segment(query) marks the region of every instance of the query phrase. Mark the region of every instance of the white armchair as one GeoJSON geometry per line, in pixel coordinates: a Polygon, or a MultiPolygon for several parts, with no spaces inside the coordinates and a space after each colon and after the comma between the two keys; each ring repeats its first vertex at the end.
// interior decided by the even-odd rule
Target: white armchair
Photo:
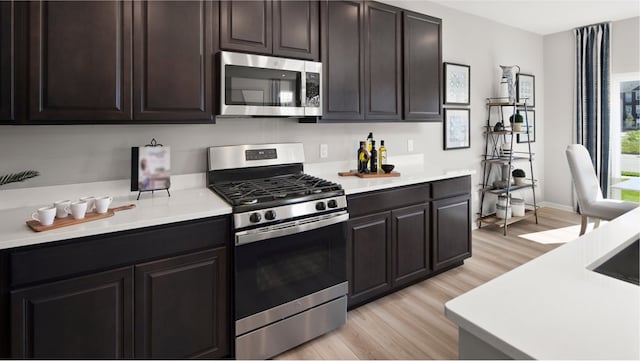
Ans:
{"type": "Polygon", "coordinates": [[[566,150],[566,154],[576,191],[581,215],[582,217],[580,235],[585,233],[589,217],[594,218],[594,228],[598,227],[601,219],[610,220],[619,216],[637,207],[638,204],[630,202],[608,199],[604,199],[589,154],[585,147],[579,144],[570,144],[566,150]]]}

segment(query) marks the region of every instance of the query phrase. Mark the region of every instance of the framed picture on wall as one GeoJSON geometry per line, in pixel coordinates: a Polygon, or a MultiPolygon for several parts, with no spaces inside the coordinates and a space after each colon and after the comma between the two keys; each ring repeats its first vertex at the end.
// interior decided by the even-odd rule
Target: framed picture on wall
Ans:
{"type": "Polygon", "coordinates": [[[535,107],[535,76],[528,74],[524,74],[518,73],[516,80],[516,94],[519,102],[525,102],[525,98],[527,107],[535,107]]]}
{"type": "Polygon", "coordinates": [[[460,149],[465,148],[470,148],[470,109],[456,108],[444,108],[444,135],[443,144],[444,150],[460,149]]]}
{"type": "MultiPolygon", "coordinates": [[[[521,133],[517,134],[517,143],[524,143],[535,142],[536,131],[535,126],[535,110],[527,110],[526,115],[525,122],[523,125],[523,131],[527,129],[527,133],[521,133]],[[529,128],[525,128],[526,125],[529,128]]],[[[524,118],[524,110],[520,109],[521,113],[524,118]]]]}
{"type": "Polygon", "coordinates": [[[449,63],[444,62],[444,100],[445,104],[454,105],[470,105],[470,66],[461,64],[449,63]]]}

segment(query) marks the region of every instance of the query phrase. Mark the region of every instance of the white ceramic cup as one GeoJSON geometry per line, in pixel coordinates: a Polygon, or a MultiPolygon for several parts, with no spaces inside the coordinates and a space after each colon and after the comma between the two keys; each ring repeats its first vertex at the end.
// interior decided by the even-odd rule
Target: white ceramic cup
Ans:
{"type": "Polygon", "coordinates": [[[113,198],[109,196],[103,196],[99,197],[95,197],[95,208],[97,213],[102,214],[107,212],[109,207],[109,206],[113,200],[113,198]]]}
{"type": "Polygon", "coordinates": [[[68,212],[67,209],[71,203],[71,201],[69,200],[60,200],[54,202],[54,206],[56,209],[56,217],[59,218],[64,218],[68,216],[68,212]]]}
{"type": "Polygon", "coordinates": [[[38,209],[37,212],[32,213],[32,219],[39,221],[41,225],[46,226],[52,225],[54,221],[56,214],[56,206],[47,206],[38,209]]]}
{"type": "Polygon", "coordinates": [[[87,208],[87,202],[85,201],[79,200],[81,201],[76,201],[71,203],[70,206],[67,207],[67,211],[71,214],[74,219],[83,219],[85,216],[87,208]]]}
{"type": "Polygon", "coordinates": [[[87,207],[86,211],[87,213],[92,212],[95,207],[95,197],[93,196],[88,196],[80,198],[81,201],[86,201],[87,203],[87,207]]]}

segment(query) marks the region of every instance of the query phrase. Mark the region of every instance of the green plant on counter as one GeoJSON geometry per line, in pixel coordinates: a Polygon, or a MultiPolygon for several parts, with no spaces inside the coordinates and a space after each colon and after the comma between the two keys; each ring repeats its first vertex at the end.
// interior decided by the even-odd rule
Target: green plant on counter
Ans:
{"type": "Polygon", "coordinates": [[[521,169],[514,169],[512,172],[512,176],[515,178],[524,178],[526,175],[525,171],[521,169]]]}
{"type": "Polygon", "coordinates": [[[0,176],[0,186],[5,184],[17,182],[21,182],[39,175],[38,171],[31,170],[28,170],[17,173],[14,173],[0,176]]]}

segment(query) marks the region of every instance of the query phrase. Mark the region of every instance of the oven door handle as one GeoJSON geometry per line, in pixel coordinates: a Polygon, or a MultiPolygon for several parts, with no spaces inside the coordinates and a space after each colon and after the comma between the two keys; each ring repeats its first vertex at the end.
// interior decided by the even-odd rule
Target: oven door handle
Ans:
{"type": "Polygon", "coordinates": [[[254,232],[247,231],[237,232],[235,235],[235,245],[238,246],[254,242],[288,235],[320,228],[347,221],[349,219],[349,215],[345,210],[345,212],[335,216],[307,223],[300,223],[284,228],[260,231],[252,231],[254,232]]]}

